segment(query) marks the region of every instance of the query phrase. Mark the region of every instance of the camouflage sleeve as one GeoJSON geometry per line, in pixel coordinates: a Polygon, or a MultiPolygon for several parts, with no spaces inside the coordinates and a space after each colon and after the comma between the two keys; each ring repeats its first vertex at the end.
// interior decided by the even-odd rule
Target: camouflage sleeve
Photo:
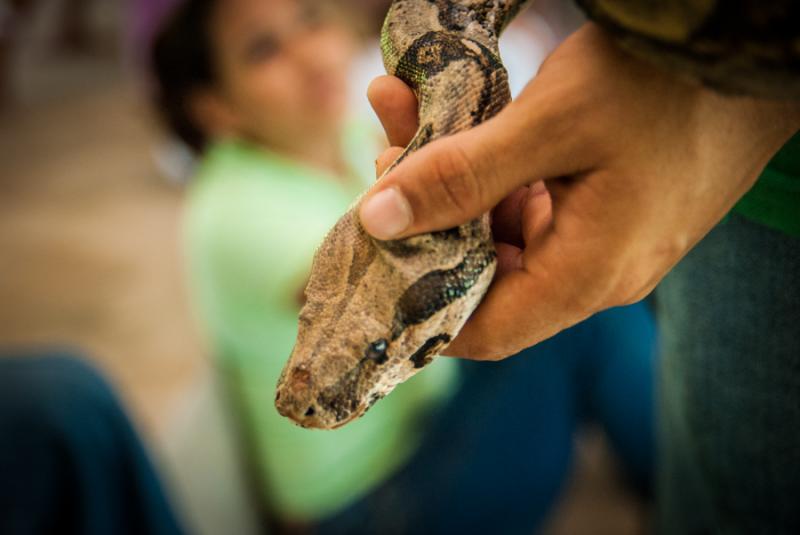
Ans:
{"type": "Polygon", "coordinates": [[[576,0],[588,16],[611,33],[622,47],[634,54],[686,75],[723,92],[775,98],[800,98],[800,2],[792,0],[576,0]]]}

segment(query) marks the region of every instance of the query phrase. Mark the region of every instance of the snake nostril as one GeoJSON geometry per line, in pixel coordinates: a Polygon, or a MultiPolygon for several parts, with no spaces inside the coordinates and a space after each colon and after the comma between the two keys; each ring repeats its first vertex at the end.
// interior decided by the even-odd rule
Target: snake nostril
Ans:
{"type": "Polygon", "coordinates": [[[313,416],[315,413],[316,412],[314,407],[312,406],[310,406],[305,413],[304,416],[309,417],[313,416]]]}

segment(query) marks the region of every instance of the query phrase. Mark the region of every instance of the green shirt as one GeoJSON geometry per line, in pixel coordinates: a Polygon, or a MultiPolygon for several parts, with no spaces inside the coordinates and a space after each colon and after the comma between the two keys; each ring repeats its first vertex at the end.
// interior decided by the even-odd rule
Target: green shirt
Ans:
{"type": "Polygon", "coordinates": [[[338,511],[391,475],[415,450],[421,430],[421,415],[442,402],[454,386],[455,362],[443,358],[403,385],[359,420],[332,432],[301,429],[280,416],[274,407],[275,385],[295,341],[299,308],[297,298],[308,276],[315,248],[374,173],[371,156],[379,150],[364,129],[350,128],[345,138],[345,150],[356,173],[366,179],[346,185],[316,169],[241,142],[227,141],[215,144],[204,158],[188,195],[185,218],[190,285],[194,300],[215,347],[218,364],[233,385],[234,400],[242,412],[251,443],[252,463],[272,508],[288,519],[311,520],[338,511]]]}
{"type": "Polygon", "coordinates": [[[742,216],[793,236],[800,237],[800,132],[797,132],[772,159],[754,186],[735,206],[734,211],[742,216]]]}

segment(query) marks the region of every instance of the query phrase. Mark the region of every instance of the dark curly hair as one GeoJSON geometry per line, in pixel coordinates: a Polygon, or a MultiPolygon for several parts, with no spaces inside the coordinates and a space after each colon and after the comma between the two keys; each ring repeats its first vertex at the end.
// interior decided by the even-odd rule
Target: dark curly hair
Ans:
{"type": "Polygon", "coordinates": [[[211,30],[211,19],[218,0],[184,0],[168,19],[152,43],[150,63],[155,83],[153,98],[158,112],[169,128],[194,151],[202,153],[208,141],[207,136],[192,118],[189,106],[190,96],[197,90],[211,86],[218,80],[214,63],[211,30]]]}

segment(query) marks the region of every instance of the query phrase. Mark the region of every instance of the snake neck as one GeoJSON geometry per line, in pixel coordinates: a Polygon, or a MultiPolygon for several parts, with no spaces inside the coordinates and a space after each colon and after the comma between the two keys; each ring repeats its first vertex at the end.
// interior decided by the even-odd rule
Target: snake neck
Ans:
{"type": "Polygon", "coordinates": [[[439,138],[455,134],[478,125],[498,113],[510,100],[507,74],[499,57],[498,38],[508,21],[523,5],[525,1],[495,0],[396,0],[392,6],[383,28],[382,45],[387,72],[400,78],[414,90],[419,103],[419,130],[407,148],[386,172],[391,170],[409,155],[439,138]]]}
{"type": "Polygon", "coordinates": [[[501,34],[507,25],[530,0],[395,0],[390,9],[382,29],[381,42],[385,66],[388,73],[393,74],[396,70],[401,59],[414,42],[429,32],[443,33],[470,40],[491,51],[492,55],[499,56],[498,41],[501,34]]]}

